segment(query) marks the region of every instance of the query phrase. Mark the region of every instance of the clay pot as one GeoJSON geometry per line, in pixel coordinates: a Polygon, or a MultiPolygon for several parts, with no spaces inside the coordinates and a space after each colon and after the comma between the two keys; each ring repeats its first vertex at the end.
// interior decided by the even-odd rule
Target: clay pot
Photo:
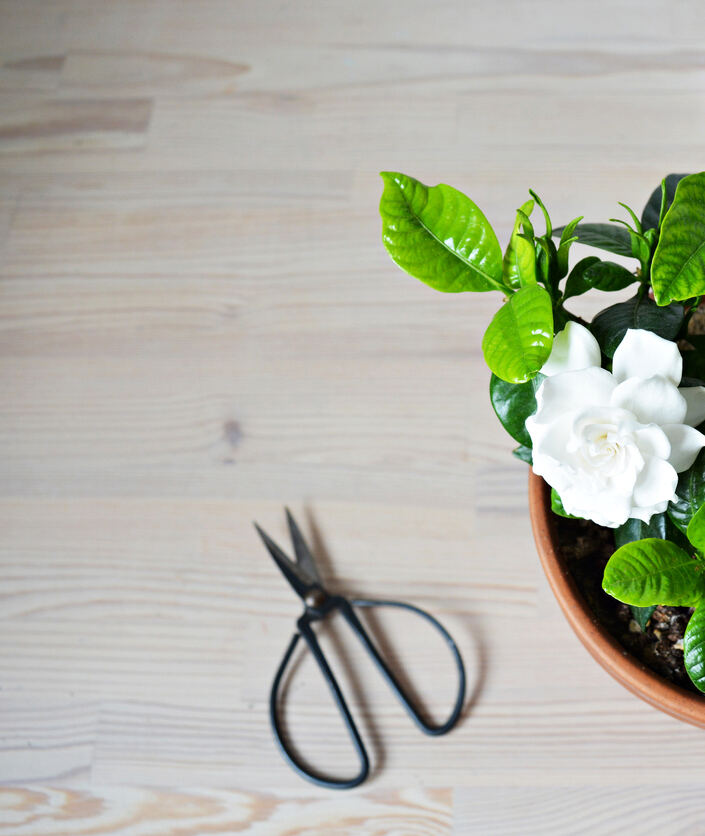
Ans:
{"type": "Polygon", "coordinates": [[[568,571],[563,564],[558,545],[556,530],[550,505],[550,487],[530,470],[529,479],[529,507],[534,537],[541,562],[553,592],[564,614],[577,636],[596,661],[619,682],[629,690],[653,706],[676,718],[705,729],[705,697],[687,691],[661,677],[632,656],[598,623],[568,571]]]}

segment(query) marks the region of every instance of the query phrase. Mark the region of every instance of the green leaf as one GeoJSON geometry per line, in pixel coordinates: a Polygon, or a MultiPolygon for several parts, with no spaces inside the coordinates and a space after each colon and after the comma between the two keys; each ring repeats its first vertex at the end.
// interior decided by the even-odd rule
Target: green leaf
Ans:
{"type": "Polygon", "coordinates": [[[692,517],[687,527],[686,535],[690,543],[698,550],[702,552],[705,551],[705,504],[702,504],[692,517]]]}
{"type": "MultiPolygon", "coordinates": [[[[652,193],[642,213],[641,220],[644,231],[651,229],[658,229],[662,206],[662,188],[660,184],[652,193]]],[[[664,208],[664,213],[672,203],[678,183],[682,179],[689,175],[683,174],[668,174],[664,180],[665,186],[666,204],[664,208]]]]}
{"type": "Polygon", "coordinates": [[[519,447],[515,448],[512,452],[514,456],[528,464],[531,465],[533,464],[532,453],[532,449],[521,445],[519,447]]]}
{"type": "Polygon", "coordinates": [[[531,200],[524,203],[518,212],[513,231],[503,259],[503,276],[505,284],[516,288],[530,284],[536,284],[536,257],[534,244],[521,234],[521,229],[533,208],[535,201],[531,200]]]}
{"type": "Polygon", "coordinates": [[[705,692],[705,607],[701,603],[695,610],[691,616],[684,635],[684,665],[691,680],[698,690],[705,692]]]}
{"type": "Polygon", "coordinates": [[[494,374],[508,382],[523,383],[535,376],[550,355],[553,338],[553,324],[551,300],[547,291],[539,285],[530,285],[515,292],[495,315],[483,337],[482,348],[487,365],[494,374]]]}
{"type": "Polygon", "coordinates": [[[546,237],[549,238],[553,235],[551,219],[548,212],[544,204],[538,194],[531,189],[529,189],[529,193],[539,206],[544,216],[546,231],[546,237]]]}
{"type": "Polygon", "coordinates": [[[564,299],[580,295],[590,290],[592,286],[584,280],[584,272],[591,266],[601,262],[598,256],[588,256],[577,263],[571,271],[566,282],[564,290],[564,299]]]}
{"type": "Polygon", "coordinates": [[[637,217],[635,213],[626,203],[622,202],[617,203],[624,208],[629,214],[632,219],[634,226],[634,230],[641,235],[642,231],[642,226],[640,221],[637,217]]]}
{"type": "Polygon", "coordinates": [[[634,619],[640,627],[642,632],[645,632],[650,618],[656,608],[657,605],[653,605],[645,607],[640,607],[633,605],[629,605],[632,615],[634,619]]]}
{"type": "MultiPolygon", "coordinates": [[[[632,244],[628,230],[620,226],[603,223],[580,223],[575,229],[573,234],[578,237],[578,243],[599,248],[623,256],[632,256],[632,244]]],[[[562,234],[565,227],[560,227],[552,231],[554,235],[562,234]]]]}
{"type": "Polygon", "coordinates": [[[668,515],[677,528],[685,534],[687,534],[688,525],[695,514],[705,502],[705,450],[700,452],[692,466],[688,470],[681,473],[676,487],[677,501],[670,503],[667,509],[668,515]]]}
{"type": "Polygon", "coordinates": [[[628,519],[624,524],[614,530],[615,543],[618,548],[628,543],[649,538],[667,539],[666,518],[666,513],[653,515],[648,524],[641,520],[633,518],[628,519]]]}
{"type": "Polygon", "coordinates": [[[693,558],[673,543],[655,538],[650,538],[629,543],[619,548],[609,560],[604,570],[603,590],[622,602],[642,607],[661,604],[673,606],[692,606],[698,602],[705,591],[705,580],[698,564],[693,558]]]}
{"type": "Polygon", "coordinates": [[[495,413],[505,429],[511,436],[523,446],[531,448],[533,443],[525,426],[526,418],[535,413],[537,405],[535,396],[536,384],[539,375],[532,380],[519,384],[510,383],[492,374],[490,381],[490,397],[495,413]]]}
{"type": "Polygon", "coordinates": [[[553,487],[551,490],[551,508],[554,513],[560,516],[571,519],[580,519],[580,517],[570,514],[564,508],[561,498],[553,487]]]}
{"type": "Polygon", "coordinates": [[[663,306],[674,300],[682,300],[705,294],[705,172],[687,176],[678,183],[673,201],[663,221],[651,269],[651,280],[656,302],[663,306]]]}
{"type": "Polygon", "coordinates": [[[639,280],[636,275],[617,263],[606,261],[589,266],[585,272],[584,277],[587,283],[596,289],[603,291],[617,291],[629,286],[639,280]]]}
{"type": "Polygon", "coordinates": [[[641,329],[651,331],[666,339],[672,340],[676,338],[683,323],[684,309],[682,305],[672,305],[666,308],[658,307],[654,301],[645,296],[641,298],[637,295],[630,300],[610,306],[599,313],[591,323],[591,330],[598,341],[604,353],[611,358],[628,329],[641,329]]]}
{"type": "Polygon", "coordinates": [[[568,223],[564,228],[561,234],[559,245],[557,252],[558,272],[561,278],[567,274],[569,261],[569,251],[572,244],[578,240],[577,236],[573,236],[573,232],[578,223],[582,220],[583,216],[579,216],[568,223]]]}
{"type": "Polygon", "coordinates": [[[502,252],[493,229],[479,208],[462,193],[447,185],[428,187],[413,178],[397,172],[381,172],[385,186],[380,203],[380,212],[383,222],[383,242],[392,259],[405,271],[438,290],[445,292],[506,290],[502,283],[502,252]]]}
{"type": "Polygon", "coordinates": [[[595,289],[603,291],[615,291],[623,289],[637,281],[638,277],[622,266],[613,262],[602,261],[594,257],[590,257],[589,264],[587,258],[578,263],[572,272],[567,282],[564,294],[565,298],[582,294],[591,289],[595,289]],[[581,270],[576,273],[576,268],[584,264],[581,270]]]}

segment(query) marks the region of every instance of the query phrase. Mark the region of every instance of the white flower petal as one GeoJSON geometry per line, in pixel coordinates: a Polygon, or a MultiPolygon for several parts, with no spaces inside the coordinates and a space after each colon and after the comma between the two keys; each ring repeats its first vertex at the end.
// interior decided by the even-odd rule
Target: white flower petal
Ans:
{"type": "Polygon", "coordinates": [[[547,423],[560,417],[570,410],[578,410],[589,407],[608,405],[616,385],[613,376],[604,369],[594,367],[560,374],[545,379],[537,391],[537,405],[536,420],[541,423],[547,423]]]}
{"type": "Polygon", "coordinates": [[[591,367],[599,367],[601,363],[601,352],[598,342],[587,328],[573,321],[569,321],[563,330],[555,336],[551,353],[541,370],[543,374],[550,376],[569,371],[575,371],[591,367]]]}
{"type": "Polygon", "coordinates": [[[629,329],[613,355],[613,374],[619,383],[633,377],[648,378],[658,375],[665,377],[676,386],[680,383],[682,375],[682,359],[676,343],[662,338],[651,332],[639,329],[629,329]]]}
{"type": "Polygon", "coordinates": [[[611,399],[612,405],[632,412],[642,424],[665,424],[682,423],[685,417],[687,408],[686,401],[681,392],[670,380],[660,376],[654,376],[647,379],[632,377],[619,384],[614,390],[611,399]]]}
{"type": "Polygon", "coordinates": [[[686,400],[687,410],[683,423],[687,424],[694,427],[705,421],[705,387],[699,386],[695,387],[685,387],[678,390],[686,400]]]}
{"type": "Polygon", "coordinates": [[[639,519],[648,524],[653,515],[663,513],[666,509],[670,500],[643,507],[632,507],[629,517],[639,519]]]}
{"type": "MultiPolygon", "coordinates": [[[[670,461],[671,449],[671,441],[665,429],[654,424],[650,424],[637,430],[634,434],[638,446],[641,452],[646,455],[653,456],[670,461]]],[[[683,426],[678,424],[669,424],[670,427],[678,427],[683,426]]]]}
{"type": "Polygon", "coordinates": [[[694,428],[683,424],[667,424],[662,427],[663,431],[670,441],[671,447],[670,455],[666,457],[675,470],[679,473],[687,469],[692,465],[701,449],[705,446],[705,436],[694,428]]]}
{"type": "Polygon", "coordinates": [[[676,470],[667,462],[653,457],[646,464],[639,476],[634,488],[633,499],[636,506],[648,506],[670,501],[675,498],[675,490],[678,480],[676,470]]]}
{"type": "Polygon", "coordinates": [[[598,494],[594,494],[586,497],[583,491],[566,491],[561,496],[565,510],[569,513],[590,519],[599,525],[614,528],[624,523],[629,517],[631,508],[630,497],[612,491],[610,492],[604,491],[598,494]]]}

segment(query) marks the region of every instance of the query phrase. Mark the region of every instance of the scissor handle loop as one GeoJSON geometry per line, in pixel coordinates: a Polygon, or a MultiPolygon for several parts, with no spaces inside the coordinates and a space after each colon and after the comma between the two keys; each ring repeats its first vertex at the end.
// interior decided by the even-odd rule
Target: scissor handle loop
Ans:
{"type": "Polygon", "coordinates": [[[370,767],[369,758],[363,742],[340,688],[321,650],[315,635],[308,621],[303,621],[305,614],[299,621],[299,632],[293,635],[275,676],[270,693],[270,720],[274,736],[284,756],[294,770],[307,780],[321,787],[332,789],[350,789],[358,786],[366,780],[370,767]],[[327,777],[309,768],[299,757],[288,743],[281,727],[278,709],[278,696],[282,677],[300,637],[303,637],[317,662],[329,687],[343,719],[360,762],[360,770],[352,779],[338,779],[327,777]]]}
{"type": "Polygon", "coordinates": [[[314,784],[330,789],[349,789],[360,785],[368,777],[370,766],[369,759],[363,742],[337,681],[324,656],[311,625],[313,621],[320,620],[332,611],[340,611],[346,621],[370,655],[390,687],[418,727],[427,735],[440,736],[451,730],[461,716],[466,688],[466,677],[464,665],[457,646],[451,636],[438,620],[420,608],[404,602],[385,600],[357,599],[349,601],[341,596],[329,596],[321,610],[314,612],[307,610],[297,622],[299,632],[293,635],[275,676],[270,694],[270,719],[274,736],[283,754],[295,771],[314,784]],[[427,723],[405,690],[379,653],[367,632],[355,613],[353,607],[370,608],[383,606],[405,609],[422,617],[432,625],[442,636],[452,653],[458,673],[458,691],[452,711],[444,723],[437,725],[427,723]],[[360,769],[357,775],[350,779],[334,779],[316,772],[303,763],[288,743],[281,727],[278,710],[279,691],[285,670],[301,636],[310,649],[329,687],[346,726],[360,763],[360,769]]]}
{"type": "Polygon", "coordinates": [[[457,645],[443,625],[431,614],[411,604],[404,602],[388,600],[355,599],[348,602],[343,599],[348,611],[343,606],[342,611],[344,616],[372,657],[393,691],[422,732],[432,736],[441,736],[450,731],[457,722],[462,712],[466,688],[466,677],[465,668],[457,645]],[[449,716],[443,723],[436,725],[426,722],[412,700],[379,653],[351,607],[370,608],[383,606],[406,610],[422,617],[438,631],[451,651],[458,674],[458,689],[455,702],[449,716]]]}

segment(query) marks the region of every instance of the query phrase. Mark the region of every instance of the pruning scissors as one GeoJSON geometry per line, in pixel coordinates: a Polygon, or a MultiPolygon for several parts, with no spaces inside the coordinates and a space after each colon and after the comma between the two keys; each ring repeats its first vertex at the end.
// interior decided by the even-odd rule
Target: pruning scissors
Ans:
{"type": "Polygon", "coordinates": [[[286,509],[287,520],[296,558],[293,562],[274,541],[255,523],[255,527],[276,564],[304,603],[304,611],[297,621],[297,628],[282,659],[273,681],[270,696],[270,720],[274,736],[285,758],[296,772],[313,783],[326,788],[347,789],[360,785],[369,775],[370,763],[364,744],[336,679],[319,644],[312,625],[333,613],[340,613],[370,656],[398,699],[421,731],[432,736],[443,735],[453,728],[460,716],[464,701],[466,682],[465,669],[457,646],[445,628],[430,614],[411,604],[390,600],[348,599],[342,596],[330,594],[325,588],[317,571],[313,557],[291,513],[286,509]],[[453,708],[447,720],[439,725],[432,725],[423,718],[398,680],[380,655],[367,632],[355,613],[355,608],[386,607],[407,610],[422,617],[439,632],[451,651],[458,673],[458,691],[453,708]],[[347,729],[359,759],[360,769],[355,777],[348,779],[328,777],[310,769],[300,760],[285,738],[280,721],[278,709],[280,687],[285,671],[300,638],[304,640],[315,659],[330,690],[347,729]]]}

